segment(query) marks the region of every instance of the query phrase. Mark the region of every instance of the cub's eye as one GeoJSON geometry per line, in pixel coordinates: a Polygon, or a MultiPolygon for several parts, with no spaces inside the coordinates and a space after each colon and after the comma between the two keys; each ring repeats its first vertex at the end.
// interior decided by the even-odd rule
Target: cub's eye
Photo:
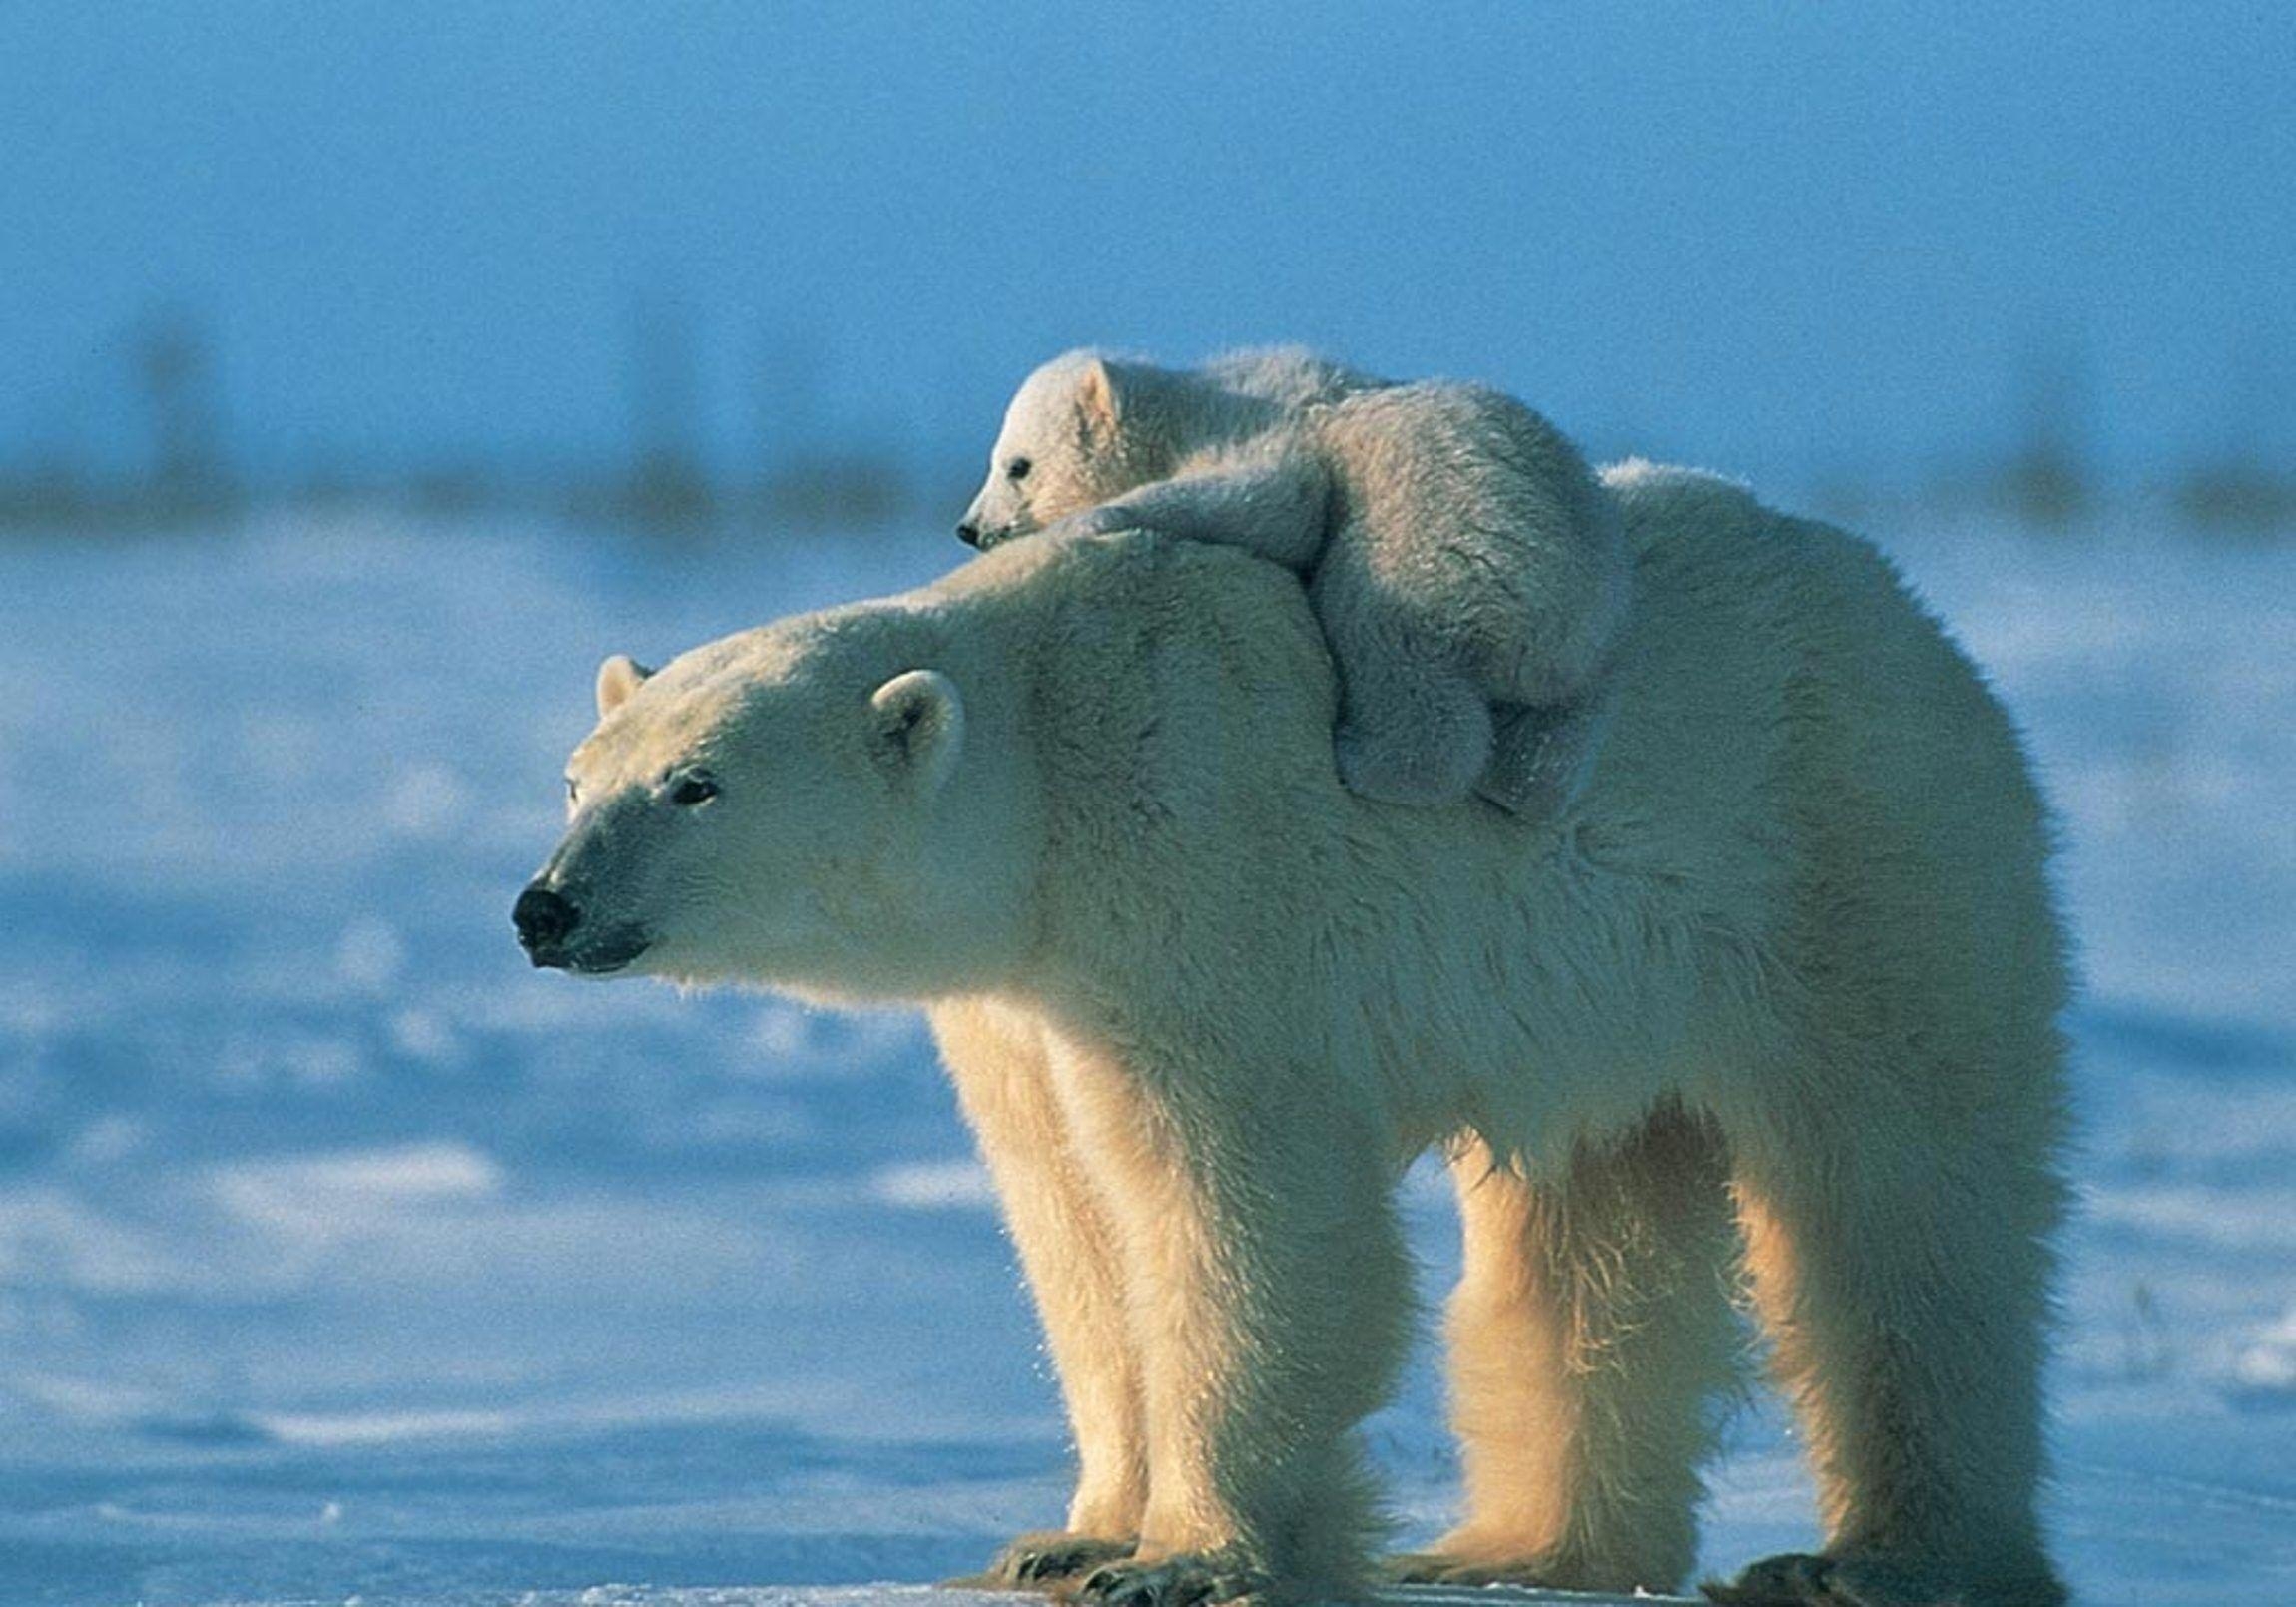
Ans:
{"type": "Polygon", "coordinates": [[[1029,474],[1033,466],[1032,461],[1026,457],[1015,457],[1008,462],[1006,468],[1007,478],[1015,482],[1025,479],[1029,474]]]}
{"type": "Polygon", "coordinates": [[[674,783],[669,794],[670,803],[682,806],[694,806],[705,803],[719,795],[720,788],[716,780],[707,774],[698,772],[685,775],[674,783]]]}
{"type": "Polygon", "coordinates": [[[564,782],[567,801],[570,804],[576,803],[578,799],[578,783],[573,777],[565,777],[564,782]]]}

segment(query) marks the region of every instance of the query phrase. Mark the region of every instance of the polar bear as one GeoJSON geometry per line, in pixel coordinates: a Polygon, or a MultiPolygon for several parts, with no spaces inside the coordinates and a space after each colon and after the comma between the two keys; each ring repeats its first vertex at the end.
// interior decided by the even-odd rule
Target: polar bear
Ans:
{"type": "Polygon", "coordinates": [[[1375,1502],[1354,1429],[1391,1389],[1413,1309],[1392,1187],[1416,1153],[1448,1148],[1467,1242],[1447,1321],[1453,1423],[1463,1445],[1464,1516],[1406,1577],[1616,1590],[1673,1588],[1693,1564],[1700,1475],[1741,1350],[1733,1302],[1742,1270],[1822,1489],[1825,1547],[1750,1567],[1725,1600],[1835,1607],[2058,1603],[2034,1510],[2043,1452],[2037,1384],[2060,1183],[2062,946],[2044,875],[2047,830],[2014,734],[1977,675],[1871,548],[1707,477],[1632,464],[1610,471],[1639,571],[1613,730],[1562,830],[1526,833],[1496,809],[1383,809],[1342,789],[1328,759],[1336,682],[1302,588],[1251,554],[1151,534],[1066,531],[996,549],[921,591],[784,621],[689,652],[652,677],[616,658],[599,675],[599,727],[572,755],[566,834],[513,913],[535,964],[924,1005],[992,1174],[1056,1359],[1081,1469],[1063,1530],[1014,1542],[997,1575],[1014,1584],[1069,1574],[1103,1607],[1347,1596],[1371,1578],[1375,1502]]]}
{"type": "Polygon", "coordinates": [[[1630,570],[1615,510],[1574,447],[1541,416],[1495,389],[1444,380],[1390,384],[1289,347],[1229,354],[1197,370],[1176,370],[1074,350],[1038,368],[1013,396],[992,452],[988,477],[957,531],[983,548],[1079,515],[1103,532],[1132,526],[1244,547],[1304,574],[1343,682],[1336,762],[1349,789],[1380,802],[1439,806],[1476,793],[1535,820],[1551,820],[1583,782],[1607,714],[1603,680],[1629,601],[1630,570]]]}

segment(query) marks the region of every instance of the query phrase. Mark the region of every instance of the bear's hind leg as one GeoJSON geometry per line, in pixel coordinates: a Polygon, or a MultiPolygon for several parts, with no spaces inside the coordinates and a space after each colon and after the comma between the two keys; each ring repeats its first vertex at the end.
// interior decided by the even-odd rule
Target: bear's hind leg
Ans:
{"type": "Polygon", "coordinates": [[[2039,1375],[2051,1259],[2046,1239],[2059,1214],[2062,1186],[2047,1158],[2046,1119],[2001,1096],[2004,1079],[1956,1079],[1933,1067],[1923,1078],[1872,1078],[1861,1100],[1804,1101],[1752,1131],[1729,1133],[1757,1305],[1774,1347],[1774,1367],[1797,1409],[1820,1488],[1827,1541],[1823,1555],[1776,1557],[1750,1567],[1733,1585],[1708,1587],[1717,1600],[1771,1607],[2056,1607],[2064,1598],[2044,1555],[2035,1507],[2042,1457],[2039,1375]]]}
{"type": "Polygon", "coordinates": [[[1391,1573],[1416,1582],[1507,1583],[1614,1592],[1673,1590],[1693,1565],[1701,1465],[1713,1448],[1716,1397],[1735,1385],[1741,1341],[1730,1298],[1737,1248],[1719,1145],[1709,1125],[1669,1106],[1623,1142],[1582,1152],[1564,1179],[1535,1185],[1496,1165],[1478,1142],[1453,1161],[1465,1242],[1464,1275],[1446,1313],[1453,1415],[1463,1451],[1467,1512],[1432,1553],[1401,1560],[1391,1573]]]}

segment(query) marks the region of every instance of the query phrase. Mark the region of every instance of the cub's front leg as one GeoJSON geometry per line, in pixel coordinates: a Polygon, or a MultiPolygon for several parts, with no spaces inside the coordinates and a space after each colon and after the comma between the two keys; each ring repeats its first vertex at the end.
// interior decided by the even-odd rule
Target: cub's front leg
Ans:
{"type": "Polygon", "coordinates": [[[1370,1112],[1348,1099],[1346,1078],[1270,1055],[1263,1064],[1183,1052],[1147,1065],[1156,1053],[1055,1041],[1054,1076],[1117,1232],[1144,1372],[1148,1443],[1148,1497],[1136,1555],[1087,1576],[1082,1595],[1108,1607],[1183,1607],[1247,1595],[1296,1601],[1343,1598],[1364,1586],[1373,1524],[1370,1483],[1354,1439],[1355,1424],[1384,1398],[1405,1345],[1410,1282],[1390,1200],[1385,1145],[1370,1112]]]}
{"type": "Polygon", "coordinates": [[[1330,518],[1331,490],[1328,475],[1312,456],[1295,450],[1254,453],[1213,470],[1152,482],[1077,516],[1098,533],[1144,528],[1175,537],[1241,548],[1304,575],[1315,564],[1324,546],[1330,518]]]}

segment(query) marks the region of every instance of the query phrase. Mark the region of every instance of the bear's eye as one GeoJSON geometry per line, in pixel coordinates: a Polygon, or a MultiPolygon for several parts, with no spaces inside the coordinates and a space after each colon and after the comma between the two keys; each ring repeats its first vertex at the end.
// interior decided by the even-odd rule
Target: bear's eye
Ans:
{"type": "Polygon", "coordinates": [[[571,804],[578,801],[578,784],[575,778],[568,776],[564,780],[567,802],[571,804]]]}
{"type": "Polygon", "coordinates": [[[694,806],[705,803],[719,795],[719,783],[707,773],[695,772],[681,777],[673,785],[669,794],[670,803],[682,806],[694,806]]]}
{"type": "Polygon", "coordinates": [[[1025,479],[1029,474],[1033,466],[1032,461],[1026,457],[1015,457],[1008,462],[1006,468],[1007,478],[1015,482],[1025,479]]]}

